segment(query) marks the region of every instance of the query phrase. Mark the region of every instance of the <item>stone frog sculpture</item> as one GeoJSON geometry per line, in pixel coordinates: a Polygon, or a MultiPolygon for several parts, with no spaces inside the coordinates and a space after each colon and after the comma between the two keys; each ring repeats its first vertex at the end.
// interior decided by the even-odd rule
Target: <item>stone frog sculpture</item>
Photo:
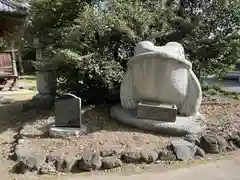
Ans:
{"type": "Polygon", "coordinates": [[[178,113],[183,116],[192,116],[197,114],[202,100],[202,93],[200,84],[192,69],[192,64],[185,58],[183,46],[176,42],[170,42],[163,46],[154,46],[153,42],[143,41],[136,44],[134,55],[129,61],[127,67],[127,71],[121,85],[120,92],[121,104],[123,108],[130,109],[137,108],[137,104],[141,101],[150,101],[176,105],[178,109],[178,113]]]}

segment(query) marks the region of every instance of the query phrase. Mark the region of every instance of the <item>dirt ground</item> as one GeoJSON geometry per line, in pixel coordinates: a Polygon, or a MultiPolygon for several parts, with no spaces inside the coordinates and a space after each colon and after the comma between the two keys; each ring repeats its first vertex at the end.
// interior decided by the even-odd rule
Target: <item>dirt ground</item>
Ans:
{"type": "MultiPolygon", "coordinates": [[[[155,134],[151,134],[118,124],[110,119],[108,115],[108,107],[103,106],[101,107],[95,107],[87,108],[84,116],[85,122],[90,128],[87,136],[71,139],[59,140],[52,144],[43,145],[45,141],[50,139],[48,137],[40,138],[32,138],[32,140],[39,144],[39,148],[43,148],[53,152],[60,151],[67,147],[77,146],[80,149],[98,144],[103,149],[107,146],[113,146],[119,148],[119,146],[126,148],[148,148],[165,144],[168,138],[155,134]]],[[[13,100],[11,104],[0,106],[0,167],[1,179],[7,180],[8,179],[32,179],[30,180],[39,179],[64,179],[68,176],[89,176],[96,174],[106,173],[104,172],[82,173],[81,175],[65,174],[45,175],[39,176],[35,173],[29,172],[23,175],[10,174],[9,171],[15,162],[7,159],[7,157],[13,137],[22,125],[29,125],[37,128],[44,127],[52,122],[49,117],[53,116],[53,112],[32,111],[23,113],[21,110],[22,103],[32,98],[33,94],[25,95],[10,96],[13,100]]],[[[210,124],[217,125],[227,124],[232,121],[236,124],[235,128],[238,128],[239,120],[240,115],[238,111],[239,107],[239,101],[211,101],[207,100],[202,103],[201,111],[210,124]]],[[[115,169],[107,173],[110,173],[118,173],[126,175],[135,173],[163,171],[174,168],[184,167],[195,164],[204,163],[218,159],[226,158],[232,156],[231,152],[227,157],[222,154],[215,156],[209,156],[205,159],[192,162],[184,163],[180,162],[172,163],[167,162],[165,163],[150,165],[145,165],[143,164],[138,166],[132,165],[127,165],[119,169],[115,169]]]]}

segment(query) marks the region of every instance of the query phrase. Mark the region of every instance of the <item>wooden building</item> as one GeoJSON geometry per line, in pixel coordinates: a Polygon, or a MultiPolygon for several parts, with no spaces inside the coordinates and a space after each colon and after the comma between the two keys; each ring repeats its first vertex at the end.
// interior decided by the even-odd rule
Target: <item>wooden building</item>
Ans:
{"type": "MultiPolygon", "coordinates": [[[[24,24],[25,18],[27,14],[26,9],[27,11],[26,7],[21,4],[8,0],[0,0],[0,38],[3,38],[2,39],[7,37],[11,34],[18,33],[20,26],[24,24]]],[[[16,80],[18,76],[16,65],[16,54],[17,50],[15,49],[13,41],[12,40],[11,46],[6,49],[0,49],[0,89],[4,87],[8,79],[13,79],[13,83],[11,85],[11,89],[15,84],[16,80]]]]}

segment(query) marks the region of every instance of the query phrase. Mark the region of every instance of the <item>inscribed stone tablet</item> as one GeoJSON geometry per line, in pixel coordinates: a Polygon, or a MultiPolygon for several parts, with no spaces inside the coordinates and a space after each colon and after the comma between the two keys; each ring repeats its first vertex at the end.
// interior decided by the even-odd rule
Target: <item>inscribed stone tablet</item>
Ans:
{"type": "Polygon", "coordinates": [[[80,127],[81,125],[81,99],[78,97],[72,94],[67,94],[60,96],[58,99],[55,103],[55,119],[56,117],[55,125],[61,127],[80,127]]]}
{"type": "Polygon", "coordinates": [[[176,105],[160,104],[161,103],[149,102],[140,102],[139,104],[138,102],[137,113],[137,118],[155,120],[171,122],[175,122],[177,114],[177,109],[176,105]]]}

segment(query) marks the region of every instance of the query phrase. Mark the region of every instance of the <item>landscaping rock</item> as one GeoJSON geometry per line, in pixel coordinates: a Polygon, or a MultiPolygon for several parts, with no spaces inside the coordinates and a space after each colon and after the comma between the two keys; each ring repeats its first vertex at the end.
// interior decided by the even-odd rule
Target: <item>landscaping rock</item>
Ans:
{"type": "Polygon", "coordinates": [[[203,135],[201,138],[201,148],[207,153],[218,153],[220,152],[218,146],[218,140],[216,136],[208,134],[209,135],[203,135]]]}
{"type": "Polygon", "coordinates": [[[101,151],[100,154],[102,157],[106,157],[115,155],[116,154],[115,150],[111,149],[105,149],[101,151]]]}
{"type": "Polygon", "coordinates": [[[73,172],[71,173],[75,172],[78,172],[79,170],[79,162],[80,162],[82,157],[66,157],[65,161],[67,166],[66,169],[67,172],[73,172]]]}
{"type": "Polygon", "coordinates": [[[122,154],[122,150],[120,149],[105,149],[100,152],[100,153],[102,157],[115,156],[119,157],[120,158],[122,154]]]}
{"type": "Polygon", "coordinates": [[[221,133],[220,136],[221,136],[226,140],[228,141],[231,140],[231,135],[229,133],[225,132],[221,133]]]}
{"type": "Polygon", "coordinates": [[[174,155],[173,151],[172,151],[168,149],[161,149],[163,150],[159,151],[159,159],[165,161],[172,161],[176,160],[176,156],[174,155]]]}
{"type": "Polygon", "coordinates": [[[184,140],[194,144],[197,145],[201,144],[200,143],[200,140],[198,136],[195,134],[189,134],[183,137],[184,140]]]}
{"type": "Polygon", "coordinates": [[[141,160],[141,151],[137,150],[135,151],[127,151],[123,152],[122,159],[123,162],[128,163],[139,163],[141,160]]]}
{"type": "Polygon", "coordinates": [[[100,154],[102,157],[115,156],[116,156],[120,158],[123,152],[123,147],[120,146],[122,145],[112,145],[108,146],[101,150],[100,154]]]}
{"type": "Polygon", "coordinates": [[[232,132],[230,133],[229,134],[229,135],[230,138],[228,139],[232,140],[236,140],[240,139],[239,132],[232,132]]]}
{"type": "Polygon", "coordinates": [[[240,139],[234,139],[233,142],[239,149],[240,147],[240,139]]]}
{"type": "Polygon", "coordinates": [[[27,166],[22,162],[17,162],[11,169],[11,173],[20,174],[24,174],[27,170],[27,166]]]}
{"type": "Polygon", "coordinates": [[[79,168],[82,170],[90,171],[95,170],[101,169],[100,168],[102,164],[102,157],[100,156],[100,152],[99,152],[95,150],[86,150],[85,152],[84,150],[83,156],[80,162],[79,163],[79,168]]]}
{"type": "Polygon", "coordinates": [[[239,149],[240,147],[240,139],[239,132],[234,132],[230,133],[229,137],[230,135],[230,141],[231,141],[233,146],[236,147],[233,145],[236,145],[239,149]]]}
{"type": "Polygon", "coordinates": [[[228,141],[228,142],[227,150],[229,151],[233,151],[237,149],[238,148],[234,145],[233,141],[229,140],[231,141],[228,141]]]}
{"type": "Polygon", "coordinates": [[[29,124],[25,125],[24,125],[23,129],[20,131],[20,135],[23,136],[31,138],[32,137],[38,137],[44,135],[44,132],[41,131],[31,125],[27,125],[29,124]]]}
{"type": "Polygon", "coordinates": [[[13,100],[5,98],[2,96],[0,96],[0,106],[2,104],[3,105],[10,104],[12,101],[13,100]]]}
{"type": "Polygon", "coordinates": [[[141,162],[150,163],[151,163],[155,162],[158,158],[158,152],[154,150],[148,150],[150,151],[145,150],[141,150],[140,154],[141,158],[140,157],[141,162]]]}
{"type": "Polygon", "coordinates": [[[197,150],[197,146],[194,144],[179,138],[175,138],[171,139],[171,144],[174,151],[176,155],[178,160],[182,160],[186,161],[194,158],[195,155],[197,150]]]}
{"type": "Polygon", "coordinates": [[[56,171],[62,172],[66,172],[67,166],[66,162],[64,158],[60,156],[47,156],[46,160],[44,161],[48,164],[53,164],[54,168],[55,166],[56,171]]]}
{"type": "Polygon", "coordinates": [[[81,159],[81,157],[67,156],[68,157],[54,156],[48,156],[45,161],[46,163],[51,165],[51,163],[54,167],[56,171],[61,172],[77,172],[79,168],[79,163],[81,159]]]}
{"type": "Polygon", "coordinates": [[[195,153],[196,156],[205,157],[206,155],[203,149],[199,147],[197,147],[196,154],[195,153]]]}
{"type": "Polygon", "coordinates": [[[26,165],[26,167],[30,170],[37,170],[40,163],[44,162],[45,160],[45,153],[43,152],[39,152],[39,147],[34,146],[30,145],[30,141],[28,140],[23,139],[19,139],[18,144],[15,149],[16,161],[20,162],[26,165]]]}
{"type": "Polygon", "coordinates": [[[102,167],[105,169],[113,169],[113,168],[122,166],[122,161],[116,156],[112,156],[108,157],[104,157],[102,160],[102,167]]]}
{"type": "Polygon", "coordinates": [[[227,149],[228,143],[224,137],[220,136],[218,136],[218,141],[219,151],[221,152],[225,152],[227,149]]]}
{"type": "Polygon", "coordinates": [[[38,164],[39,162],[37,157],[31,156],[30,154],[26,155],[26,154],[22,156],[19,158],[19,161],[23,163],[27,166],[29,170],[37,170],[38,164]]]}
{"type": "Polygon", "coordinates": [[[219,136],[211,134],[206,134],[201,137],[201,148],[207,153],[218,153],[226,151],[227,146],[228,144],[226,140],[221,136],[219,136]]]}
{"type": "Polygon", "coordinates": [[[49,174],[56,173],[56,169],[54,164],[51,162],[48,163],[44,162],[40,164],[37,170],[37,173],[41,175],[42,174],[49,174]]]}

